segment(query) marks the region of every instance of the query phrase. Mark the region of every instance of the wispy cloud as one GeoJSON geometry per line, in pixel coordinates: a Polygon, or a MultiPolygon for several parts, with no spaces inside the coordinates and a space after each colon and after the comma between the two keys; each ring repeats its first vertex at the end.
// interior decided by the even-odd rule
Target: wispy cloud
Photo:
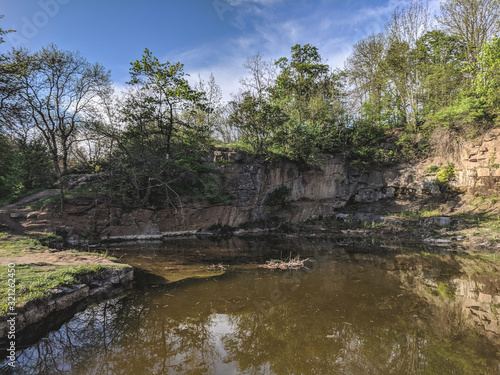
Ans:
{"type": "MultiPolygon", "coordinates": [[[[384,31],[386,22],[397,6],[407,4],[406,0],[390,0],[386,3],[364,7],[353,11],[347,2],[333,8],[332,3],[325,1],[312,4],[305,2],[297,2],[299,9],[294,12],[280,5],[281,0],[227,0],[228,3],[236,7],[229,20],[235,26],[235,33],[215,42],[178,52],[177,56],[186,66],[186,70],[194,76],[200,75],[206,80],[211,72],[223,90],[225,99],[230,99],[230,92],[237,92],[239,88],[239,78],[246,74],[245,70],[242,66],[245,60],[259,52],[266,58],[277,59],[283,56],[289,56],[291,45],[310,43],[318,47],[320,53],[333,68],[342,68],[355,42],[369,35],[384,31]]],[[[438,7],[439,0],[430,1],[431,10],[438,7]]]]}

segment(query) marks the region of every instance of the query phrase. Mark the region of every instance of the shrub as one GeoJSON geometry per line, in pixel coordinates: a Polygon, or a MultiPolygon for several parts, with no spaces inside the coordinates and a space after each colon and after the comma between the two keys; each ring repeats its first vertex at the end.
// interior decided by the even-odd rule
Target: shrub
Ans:
{"type": "Polygon", "coordinates": [[[436,176],[438,182],[442,184],[447,184],[454,178],[455,174],[455,167],[453,163],[448,163],[446,167],[441,167],[438,172],[436,176]]]}
{"type": "Polygon", "coordinates": [[[269,194],[265,200],[265,205],[270,206],[285,206],[286,200],[291,194],[292,190],[291,188],[285,185],[279,185],[281,186],[277,187],[274,191],[269,194]]]}
{"type": "Polygon", "coordinates": [[[438,167],[434,165],[433,165],[429,167],[425,170],[425,173],[435,173],[439,171],[439,167],[438,167]]]}

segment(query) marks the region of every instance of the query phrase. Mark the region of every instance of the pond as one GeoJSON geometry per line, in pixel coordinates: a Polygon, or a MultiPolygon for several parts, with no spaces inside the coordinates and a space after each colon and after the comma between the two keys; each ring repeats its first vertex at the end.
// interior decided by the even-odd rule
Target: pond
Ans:
{"type": "Polygon", "coordinates": [[[225,240],[174,240],[161,244],[109,249],[121,261],[137,267],[137,284],[126,296],[96,304],[77,314],[37,343],[19,353],[16,374],[494,374],[500,370],[498,331],[499,282],[495,262],[450,252],[385,246],[381,244],[348,246],[330,240],[294,239],[235,239],[225,240]],[[309,258],[309,268],[300,270],[268,270],[256,266],[270,259],[297,257],[309,258]]]}

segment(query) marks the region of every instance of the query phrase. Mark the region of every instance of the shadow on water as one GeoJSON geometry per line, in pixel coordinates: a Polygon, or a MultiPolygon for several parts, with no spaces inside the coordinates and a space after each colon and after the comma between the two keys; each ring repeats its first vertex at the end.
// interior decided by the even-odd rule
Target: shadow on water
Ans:
{"type": "Polygon", "coordinates": [[[500,284],[493,271],[494,263],[483,264],[477,259],[452,253],[436,254],[384,247],[374,251],[339,246],[329,241],[241,240],[221,241],[173,241],[162,245],[114,249],[113,254],[123,261],[143,269],[143,279],[126,297],[95,305],[81,312],[33,346],[20,353],[15,374],[35,373],[40,374],[234,374],[490,374],[499,371],[498,315],[495,308],[500,302],[500,284]],[[311,258],[311,269],[295,271],[275,271],[255,267],[266,260],[288,256],[311,258]],[[209,267],[214,264],[223,264],[225,270],[209,267]]]}

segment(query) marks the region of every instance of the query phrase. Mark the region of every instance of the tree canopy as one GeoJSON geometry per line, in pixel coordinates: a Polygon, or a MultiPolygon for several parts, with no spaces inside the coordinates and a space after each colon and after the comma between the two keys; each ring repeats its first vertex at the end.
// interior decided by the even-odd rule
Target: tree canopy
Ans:
{"type": "MultiPolygon", "coordinates": [[[[217,146],[244,151],[272,160],[289,160],[307,167],[320,166],[326,155],[343,154],[353,168],[366,172],[376,164],[418,159],[427,156],[435,141],[431,139],[445,130],[454,136],[472,137],[500,124],[500,41],[500,2],[496,0],[443,0],[434,20],[426,0],[413,0],[405,6],[396,8],[383,31],[355,42],[342,70],[332,68],[322,56],[318,47],[308,43],[292,45],[288,55],[275,60],[266,58],[260,53],[248,58],[243,65],[248,74],[240,78],[241,89],[226,103],[213,74],[205,81],[201,76],[195,83],[184,70],[183,63],[160,60],[148,49],[130,65],[130,78],[127,90],[119,95],[113,93],[110,74],[100,63],[90,63],[77,52],[64,51],[51,44],[35,52],[17,48],[0,55],[0,192],[13,198],[27,191],[58,181],[62,190],[66,176],[77,171],[104,175],[99,191],[107,191],[116,201],[128,206],[170,204],[180,208],[184,194],[215,202],[227,199],[217,165],[206,163],[217,146]]],[[[14,31],[0,29],[0,44],[5,34],[14,31]]]]}

